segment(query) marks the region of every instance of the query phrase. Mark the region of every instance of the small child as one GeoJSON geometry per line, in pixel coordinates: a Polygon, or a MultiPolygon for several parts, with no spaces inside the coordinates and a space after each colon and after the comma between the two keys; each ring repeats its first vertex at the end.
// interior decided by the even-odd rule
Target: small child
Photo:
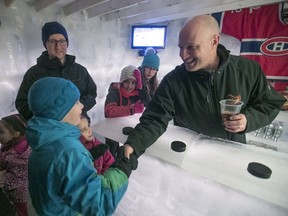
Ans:
{"type": "Polygon", "coordinates": [[[157,76],[160,65],[160,59],[157,54],[156,50],[152,48],[148,48],[145,53],[141,66],[138,68],[141,73],[143,87],[139,90],[139,95],[146,98],[144,102],[146,107],[148,104],[152,99],[159,85],[159,82],[157,76]]]}
{"type": "MultiPolygon", "coordinates": [[[[140,92],[144,92],[142,88],[143,88],[142,82],[141,73],[135,66],[130,65],[123,68],[121,72],[120,78],[120,82],[112,82],[109,87],[105,102],[105,106],[104,110],[106,118],[111,118],[128,116],[133,115],[136,113],[142,113],[144,110],[144,106],[149,103],[150,97],[147,92],[142,94],[140,92]]],[[[119,143],[111,139],[105,138],[105,143],[110,146],[110,151],[116,159],[119,149],[119,143]]]]}
{"type": "Polygon", "coordinates": [[[130,65],[123,68],[121,72],[120,81],[119,83],[115,82],[111,83],[106,97],[105,104],[105,117],[108,118],[120,117],[132,115],[136,113],[142,113],[144,109],[145,100],[146,98],[139,96],[139,89],[142,89],[142,80],[140,71],[134,66],[130,65]]]}
{"type": "Polygon", "coordinates": [[[93,136],[92,130],[89,123],[87,118],[85,116],[81,116],[81,120],[79,125],[78,126],[81,132],[80,142],[89,150],[94,160],[94,167],[97,169],[98,173],[103,174],[106,170],[110,168],[110,167],[115,161],[114,157],[112,155],[109,150],[109,146],[105,144],[102,143],[93,136]]]}
{"type": "Polygon", "coordinates": [[[57,77],[46,77],[40,79],[33,83],[28,94],[28,100],[29,106],[34,115],[28,122],[25,133],[32,151],[29,157],[29,164],[28,168],[29,176],[29,193],[33,206],[37,215],[41,216],[48,215],[82,215],[86,216],[95,215],[112,215],[128,188],[128,179],[137,164],[136,155],[130,158],[124,157],[117,160],[103,175],[98,174],[91,159],[91,155],[79,140],[81,133],[77,126],[79,125],[82,111],[84,107],[80,101],[80,93],[76,85],[72,82],[63,78],[57,77]]]}
{"type": "Polygon", "coordinates": [[[28,190],[28,158],[31,152],[31,150],[26,140],[25,135],[26,120],[19,114],[15,114],[4,117],[0,120],[0,141],[1,145],[0,158],[0,171],[5,171],[5,181],[3,185],[3,191],[8,198],[13,204],[18,216],[28,216],[27,210],[28,190]]]}

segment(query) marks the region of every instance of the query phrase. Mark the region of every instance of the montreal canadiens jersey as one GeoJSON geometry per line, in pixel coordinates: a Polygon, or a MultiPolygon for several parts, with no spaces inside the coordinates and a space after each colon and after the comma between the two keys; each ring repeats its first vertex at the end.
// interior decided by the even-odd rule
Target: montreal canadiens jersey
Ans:
{"type": "MultiPolygon", "coordinates": [[[[240,55],[257,61],[267,76],[283,76],[288,77],[288,23],[284,23],[284,3],[268,5],[240,9],[229,11],[214,13],[212,15],[218,22],[222,33],[233,36],[241,41],[240,55]]],[[[288,83],[284,84],[288,86],[288,83]]]]}

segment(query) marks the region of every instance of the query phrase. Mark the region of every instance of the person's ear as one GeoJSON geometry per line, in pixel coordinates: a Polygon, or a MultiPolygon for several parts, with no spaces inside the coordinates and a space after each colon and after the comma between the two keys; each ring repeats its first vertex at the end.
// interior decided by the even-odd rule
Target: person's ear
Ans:
{"type": "Polygon", "coordinates": [[[217,47],[219,43],[220,38],[218,34],[214,34],[216,35],[213,35],[212,41],[212,45],[213,47],[217,47]]]}
{"type": "Polygon", "coordinates": [[[15,133],[14,131],[14,137],[17,138],[21,136],[20,132],[16,131],[15,133]]]}

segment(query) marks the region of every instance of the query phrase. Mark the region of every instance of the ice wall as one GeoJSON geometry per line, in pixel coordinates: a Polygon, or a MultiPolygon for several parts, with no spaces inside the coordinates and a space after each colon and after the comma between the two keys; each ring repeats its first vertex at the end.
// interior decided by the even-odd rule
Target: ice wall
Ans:
{"type": "MultiPolygon", "coordinates": [[[[45,22],[56,20],[64,25],[68,33],[69,41],[68,54],[76,55],[76,61],[86,67],[97,85],[97,104],[89,113],[91,117],[92,123],[96,123],[100,120],[104,118],[104,104],[109,84],[114,81],[118,81],[120,76],[120,72],[123,67],[131,64],[137,66],[141,64],[143,58],[138,55],[137,50],[130,49],[130,26],[123,26],[120,21],[112,21],[106,22],[97,17],[93,18],[89,18],[83,13],[78,13],[68,16],[64,16],[62,11],[55,8],[49,8],[36,13],[34,7],[29,6],[21,1],[17,0],[10,7],[6,7],[3,1],[0,2],[0,19],[1,23],[0,28],[0,86],[1,90],[0,99],[0,117],[4,116],[12,112],[16,112],[14,103],[17,92],[23,76],[27,69],[36,63],[36,60],[45,49],[41,40],[41,28],[45,22]]],[[[161,61],[160,69],[158,73],[160,81],[163,76],[177,65],[183,63],[179,57],[178,40],[178,32],[186,20],[176,20],[168,23],[166,50],[158,50],[161,61]]],[[[235,39],[230,40],[225,35],[222,41],[231,47],[233,52],[240,53],[237,50],[238,45],[235,39]]]]}

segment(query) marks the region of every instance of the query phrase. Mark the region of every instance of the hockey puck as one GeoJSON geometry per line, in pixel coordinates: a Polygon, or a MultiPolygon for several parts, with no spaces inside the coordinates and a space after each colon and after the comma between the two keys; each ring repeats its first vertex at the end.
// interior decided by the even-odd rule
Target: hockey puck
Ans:
{"type": "Polygon", "coordinates": [[[186,144],[184,142],[178,141],[173,141],[171,144],[171,149],[177,152],[184,152],[186,149],[186,144]]]}
{"type": "Polygon", "coordinates": [[[272,170],[268,167],[260,163],[254,162],[252,162],[248,164],[248,168],[247,169],[249,173],[257,177],[265,179],[271,178],[270,177],[272,173],[272,170]]]}
{"type": "Polygon", "coordinates": [[[133,128],[131,127],[125,127],[122,129],[122,133],[125,135],[129,135],[133,132],[133,128]]]}

